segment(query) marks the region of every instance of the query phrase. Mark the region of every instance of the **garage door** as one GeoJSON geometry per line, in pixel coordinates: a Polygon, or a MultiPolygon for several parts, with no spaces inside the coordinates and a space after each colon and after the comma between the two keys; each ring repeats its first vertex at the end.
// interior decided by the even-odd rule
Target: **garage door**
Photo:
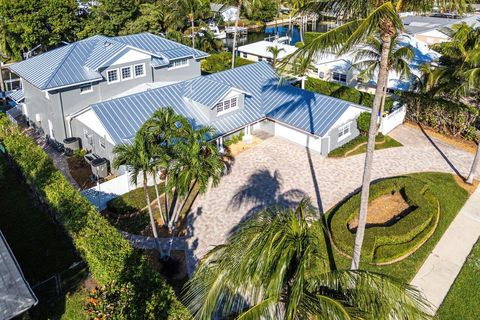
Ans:
{"type": "Polygon", "coordinates": [[[320,153],[321,151],[321,139],[318,137],[309,135],[305,133],[295,129],[286,126],[279,123],[275,122],[274,127],[274,132],[275,136],[278,136],[286,139],[290,141],[320,153]]]}

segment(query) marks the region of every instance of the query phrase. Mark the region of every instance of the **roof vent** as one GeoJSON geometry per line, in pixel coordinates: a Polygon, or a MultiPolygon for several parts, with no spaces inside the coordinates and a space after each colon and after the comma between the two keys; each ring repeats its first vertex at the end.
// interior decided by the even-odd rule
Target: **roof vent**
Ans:
{"type": "Polygon", "coordinates": [[[104,42],[104,47],[107,48],[111,46],[112,45],[111,42],[107,41],[104,42]]]}

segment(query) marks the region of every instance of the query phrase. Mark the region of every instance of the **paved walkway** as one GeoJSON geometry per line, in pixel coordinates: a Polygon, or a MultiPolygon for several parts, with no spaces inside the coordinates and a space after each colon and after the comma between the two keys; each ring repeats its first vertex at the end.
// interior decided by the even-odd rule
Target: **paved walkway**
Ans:
{"type": "MultiPolygon", "coordinates": [[[[364,154],[340,159],[326,158],[314,153],[310,153],[304,148],[277,137],[273,137],[254,147],[238,155],[230,174],[222,178],[220,184],[205,195],[199,197],[193,205],[190,224],[192,237],[188,239],[190,253],[189,268],[193,269],[198,259],[214,246],[223,243],[238,223],[260,208],[276,202],[287,204],[297,201],[305,195],[310,196],[314,204],[325,211],[360,187],[364,161],[364,154]]],[[[474,155],[438,140],[428,138],[420,130],[400,125],[390,135],[402,143],[403,147],[375,151],[372,178],[375,179],[415,172],[435,171],[456,173],[462,175],[467,175],[474,155]]]]}
{"type": "Polygon", "coordinates": [[[428,257],[412,281],[411,284],[419,288],[433,307],[432,314],[436,314],[435,313],[448,293],[451,286],[454,282],[473,246],[479,238],[480,234],[480,188],[477,188],[448,228],[432,252],[428,257]]]}

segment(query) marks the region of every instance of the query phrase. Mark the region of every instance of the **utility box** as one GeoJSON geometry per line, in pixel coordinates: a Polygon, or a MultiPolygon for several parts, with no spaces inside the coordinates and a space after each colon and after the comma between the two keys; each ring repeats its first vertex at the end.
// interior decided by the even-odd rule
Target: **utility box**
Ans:
{"type": "Polygon", "coordinates": [[[73,151],[80,149],[80,139],[77,137],[71,137],[63,140],[63,143],[65,147],[73,151]]]}

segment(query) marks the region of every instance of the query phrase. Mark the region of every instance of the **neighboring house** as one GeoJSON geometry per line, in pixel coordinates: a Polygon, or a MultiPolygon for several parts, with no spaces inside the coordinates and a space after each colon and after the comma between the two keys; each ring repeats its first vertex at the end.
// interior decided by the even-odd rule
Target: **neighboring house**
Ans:
{"type": "Polygon", "coordinates": [[[480,17],[476,16],[472,16],[460,18],[453,18],[433,16],[427,16],[409,15],[402,19],[406,32],[414,37],[418,40],[424,42],[429,45],[443,42],[450,41],[450,35],[451,28],[454,24],[458,24],[463,22],[475,26],[480,26],[480,17]]]}
{"type": "Polygon", "coordinates": [[[222,148],[224,140],[241,131],[245,132],[245,139],[249,139],[255,131],[265,131],[273,135],[279,136],[309,148],[323,155],[327,155],[329,151],[349,141],[359,134],[355,120],[357,116],[367,108],[345,101],[303,90],[288,84],[280,84],[280,79],[267,62],[257,63],[197,78],[131,95],[94,104],[73,117],[71,126],[74,136],[84,137],[85,133],[91,134],[94,141],[101,140],[105,147],[97,151],[100,156],[112,159],[112,148],[118,144],[131,142],[138,130],[154,111],[162,107],[172,107],[176,113],[183,115],[195,126],[210,125],[217,130],[216,142],[222,148]]]}
{"type": "Polygon", "coordinates": [[[25,278],[6,240],[0,230],[0,320],[8,320],[13,318],[22,314],[38,303],[38,301],[36,297],[25,278]]]}
{"type": "MultiPolygon", "coordinates": [[[[316,60],[313,64],[314,70],[310,75],[326,81],[337,83],[371,93],[375,92],[376,82],[376,76],[372,79],[362,79],[359,75],[360,71],[354,66],[357,61],[355,59],[355,50],[340,56],[328,53],[325,54],[319,53],[316,60]]],[[[414,77],[421,75],[419,69],[422,64],[427,63],[432,63],[439,59],[440,54],[432,50],[424,43],[407,34],[403,34],[400,39],[400,45],[405,46],[407,45],[413,48],[415,56],[410,64],[410,68],[414,77]]],[[[388,88],[391,90],[397,90],[406,91],[410,90],[415,78],[407,79],[403,79],[392,70],[389,74],[388,88]]]]}
{"type": "MultiPolygon", "coordinates": [[[[17,101],[23,100],[22,111],[29,121],[51,138],[61,142],[68,137],[72,137],[71,121],[74,114],[91,104],[113,98],[131,91],[148,89],[148,85],[156,87],[193,78],[201,74],[200,59],[208,55],[205,53],[149,33],[116,37],[96,36],[55,49],[9,66],[10,70],[18,75],[22,81],[23,92],[16,92],[13,98],[17,101]]],[[[95,151],[104,144],[90,145],[91,139],[83,139],[83,148],[95,151]]]]}
{"type": "Polygon", "coordinates": [[[219,19],[221,15],[221,19],[225,22],[232,22],[236,20],[238,14],[238,10],[237,7],[233,6],[226,5],[214,3],[210,3],[210,7],[213,14],[214,14],[214,18],[219,19]]]}
{"type": "Polygon", "coordinates": [[[266,50],[270,47],[275,47],[283,49],[278,56],[278,60],[281,60],[287,56],[295,52],[298,49],[294,46],[285,44],[274,41],[273,42],[264,40],[238,47],[237,51],[239,56],[243,58],[247,59],[251,61],[261,61],[265,60],[272,63],[273,56],[271,52],[266,50]]]}

